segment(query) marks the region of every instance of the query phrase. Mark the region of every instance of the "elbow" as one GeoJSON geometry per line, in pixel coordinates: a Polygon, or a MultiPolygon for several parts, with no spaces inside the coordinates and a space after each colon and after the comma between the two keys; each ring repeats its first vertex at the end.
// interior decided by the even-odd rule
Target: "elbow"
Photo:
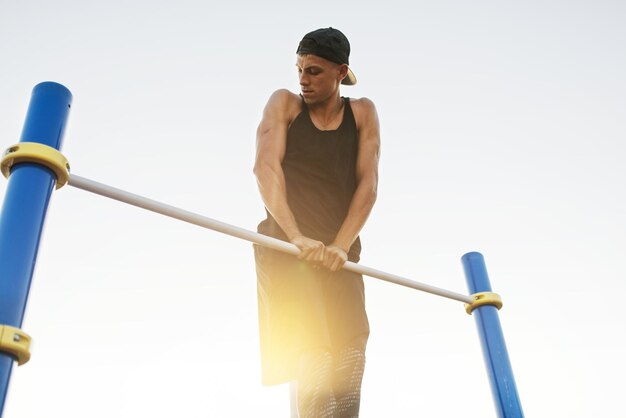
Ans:
{"type": "Polygon", "coordinates": [[[256,161],[252,169],[253,174],[257,177],[258,177],[260,170],[260,164],[257,162],[256,161]]]}
{"type": "Polygon", "coordinates": [[[266,169],[265,165],[258,162],[253,166],[253,173],[257,180],[258,181],[260,181],[266,171],[266,169]]]}
{"type": "Polygon", "coordinates": [[[262,159],[257,158],[254,165],[252,170],[254,175],[258,178],[261,175],[266,171],[267,171],[268,166],[267,162],[262,159]]]}
{"type": "Polygon", "coordinates": [[[377,182],[374,180],[370,181],[364,181],[359,184],[364,201],[367,206],[373,207],[377,199],[377,182]]]}
{"type": "Polygon", "coordinates": [[[265,162],[257,161],[253,168],[253,173],[255,176],[258,184],[261,185],[265,184],[269,180],[274,177],[275,171],[271,165],[265,162]]]}
{"type": "Polygon", "coordinates": [[[370,207],[373,207],[377,199],[378,183],[378,174],[377,170],[375,170],[368,183],[368,199],[370,203],[370,207]]]}
{"type": "Polygon", "coordinates": [[[377,199],[377,187],[374,185],[373,187],[369,189],[368,197],[368,201],[371,207],[373,207],[377,199]]]}

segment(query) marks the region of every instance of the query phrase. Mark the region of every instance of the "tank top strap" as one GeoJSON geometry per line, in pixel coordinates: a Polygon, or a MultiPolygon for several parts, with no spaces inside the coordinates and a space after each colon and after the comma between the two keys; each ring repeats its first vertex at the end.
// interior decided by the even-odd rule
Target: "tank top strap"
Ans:
{"type": "Polygon", "coordinates": [[[341,97],[344,101],[344,111],[343,120],[342,124],[347,122],[356,126],[356,121],[351,107],[350,98],[348,97],[341,97]]]}
{"type": "Polygon", "coordinates": [[[301,112],[304,112],[308,114],[308,107],[305,102],[304,97],[302,94],[299,94],[299,95],[301,99],[301,112]]]}

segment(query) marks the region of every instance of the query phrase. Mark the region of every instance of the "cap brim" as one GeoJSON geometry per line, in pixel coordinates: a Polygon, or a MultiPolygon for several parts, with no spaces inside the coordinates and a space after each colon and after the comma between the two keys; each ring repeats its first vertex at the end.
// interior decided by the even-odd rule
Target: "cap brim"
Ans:
{"type": "Polygon", "coordinates": [[[348,72],[346,77],[342,80],[341,84],[346,85],[355,85],[357,81],[356,77],[350,68],[348,68],[348,72]]]}

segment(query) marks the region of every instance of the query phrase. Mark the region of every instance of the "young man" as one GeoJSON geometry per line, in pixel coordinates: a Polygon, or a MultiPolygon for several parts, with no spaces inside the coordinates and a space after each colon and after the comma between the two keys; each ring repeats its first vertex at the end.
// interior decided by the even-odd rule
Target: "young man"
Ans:
{"type": "Polygon", "coordinates": [[[302,251],[298,258],[255,246],[258,286],[259,316],[263,383],[268,385],[297,381],[297,404],[300,418],[358,417],[361,386],[369,328],[364,302],[363,280],[361,276],[341,269],[346,260],[358,262],[361,247],[358,235],[376,201],[380,137],[377,113],[372,102],[366,98],[352,99],[340,97],[339,86],[356,84],[356,78],[348,66],[350,46],[346,37],[338,29],[324,28],[305,35],[297,49],[297,66],[301,91],[299,95],[280,89],[269,98],[257,131],[257,151],[254,171],[268,217],[258,225],[258,232],[291,242],[302,251]]]}

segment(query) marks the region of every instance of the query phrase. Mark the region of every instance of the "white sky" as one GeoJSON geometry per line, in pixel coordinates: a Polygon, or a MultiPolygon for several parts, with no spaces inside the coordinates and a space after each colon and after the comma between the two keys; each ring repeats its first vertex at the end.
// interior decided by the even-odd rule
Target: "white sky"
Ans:
{"type": "MultiPolygon", "coordinates": [[[[346,96],[371,98],[377,105],[383,130],[379,201],[363,233],[363,264],[457,291],[467,292],[459,258],[470,250],[484,253],[494,289],[506,303],[500,314],[525,414],[530,417],[605,417],[623,414],[624,310],[620,302],[626,289],[626,199],[624,192],[626,173],[626,3],[619,1],[482,1],[286,2],[118,1],[0,1],[0,137],[5,148],[18,141],[33,86],[49,79],[66,85],[75,94],[63,151],[74,173],[253,230],[264,212],[252,173],[255,129],[268,96],[277,88],[299,89],[294,66],[296,45],[304,33],[325,25],[342,29],[352,42],[351,63],[360,84],[342,91],[346,96]]],[[[255,276],[250,244],[67,187],[54,192],[23,329],[34,337],[32,362],[14,370],[5,417],[288,417],[288,388],[260,386],[255,276]]],[[[485,417],[495,416],[474,320],[465,314],[462,304],[367,278],[365,282],[371,329],[361,417],[485,417]]],[[[7,182],[0,181],[1,197],[7,182]]]]}

